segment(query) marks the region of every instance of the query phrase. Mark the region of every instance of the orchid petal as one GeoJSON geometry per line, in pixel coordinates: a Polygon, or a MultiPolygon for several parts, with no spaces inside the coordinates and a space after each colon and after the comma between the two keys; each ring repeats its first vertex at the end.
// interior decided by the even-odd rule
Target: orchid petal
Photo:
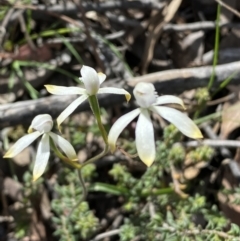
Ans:
{"type": "Polygon", "coordinates": [[[148,111],[147,109],[141,109],[141,112],[138,119],[135,132],[136,138],[136,144],[137,150],[139,157],[148,167],[151,166],[155,158],[156,153],[155,146],[155,142],[153,125],[148,111]]]}
{"type": "Polygon", "coordinates": [[[98,76],[100,85],[105,81],[106,77],[106,75],[100,72],[96,74],[98,74],[98,76]]]}
{"type": "Polygon", "coordinates": [[[125,95],[127,101],[129,101],[131,99],[131,95],[125,90],[123,89],[111,87],[103,87],[105,88],[100,88],[98,92],[98,94],[103,94],[107,93],[114,94],[121,94],[125,95]]]}
{"type": "Polygon", "coordinates": [[[69,159],[73,161],[77,161],[78,160],[77,155],[72,145],[66,140],[60,136],[52,132],[49,133],[50,136],[53,140],[61,149],[66,155],[69,159]]]}
{"type": "Polygon", "coordinates": [[[85,101],[88,97],[87,95],[83,95],[81,96],[75,100],[61,113],[57,119],[58,128],[59,128],[62,122],[77,108],[81,103],[85,101]]]}
{"type": "Polygon", "coordinates": [[[28,130],[28,133],[32,133],[35,129],[36,130],[40,132],[47,132],[51,131],[53,125],[53,121],[51,116],[48,114],[40,114],[42,115],[38,115],[33,119],[31,124],[28,130]]]}
{"type": "Polygon", "coordinates": [[[28,135],[24,136],[21,138],[12,146],[10,148],[4,156],[4,158],[11,158],[15,156],[21,152],[24,149],[28,146],[42,134],[38,131],[37,131],[30,134],[26,134],[28,135]]]}
{"type": "Polygon", "coordinates": [[[165,107],[161,106],[162,107],[156,106],[152,106],[150,109],[161,116],[168,121],[174,125],[185,135],[191,138],[196,139],[203,138],[201,131],[199,129],[193,121],[185,114],[179,111],[169,107],[165,107]]]}
{"type": "Polygon", "coordinates": [[[40,142],[37,150],[36,159],[34,164],[33,173],[33,181],[35,181],[43,174],[45,170],[49,159],[50,153],[49,136],[48,134],[44,134],[40,142]]]}
{"type": "Polygon", "coordinates": [[[178,104],[182,106],[184,110],[185,109],[187,108],[184,105],[183,100],[175,96],[169,95],[166,95],[158,97],[156,102],[153,105],[171,104],[178,104]]]}
{"type": "Polygon", "coordinates": [[[97,93],[99,89],[100,84],[98,75],[96,71],[92,68],[87,66],[82,66],[80,73],[81,71],[82,80],[86,89],[86,90],[89,95],[93,95],[97,94],[97,93]]]}
{"type": "Polygon", "coordinates": [[[76,87],[68,87],[52,85],[44,85],[49,93],[57,95],[81,95],[86,93],[86,90],[84,88],[76,87]]]}
{"type": "Polygon", "coordinates": [[[120,134],[127,125],[136,117],[140,114],[140,109],[138,108],[122,116],[114,123],[109,132],[108,138],[108,142],[110,147],[111,152],[114,152],[116,148],[116,142],[120,134]]]}

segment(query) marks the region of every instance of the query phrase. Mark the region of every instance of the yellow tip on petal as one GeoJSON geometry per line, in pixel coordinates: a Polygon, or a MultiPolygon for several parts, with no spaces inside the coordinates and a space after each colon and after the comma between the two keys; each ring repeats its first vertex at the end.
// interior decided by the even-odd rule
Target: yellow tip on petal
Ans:
{"type": "Polygon", "coordinates": [[[59,124],[57,120],[57,126],[60,133],[62,134],[62,130],[61,123],[59,124]]]}
{"type": "Polygon", "coordinates": [[[195,139],[202,139],[203,137],[203,136],[200,130],[198,130],[200,129],[196,130],[193,134],[192,138],[195,139]]]}
{"type": "Polygon", "coordinates": [[[131,94],[127,93],[129,94],[125,94],[125,95],[127,102],[129,102],[131,98],[131,94]]]}
{"type": "Polygon", "coordinates": [[[55,87],[54,85],[44,85],[44,86],[50,94],[51,93],[52,93],[55,87]]]}
{"type": "Polygon", "coordinates": [[[8,152],[2,157],[5,158],[12,158],[14,156],[10,155],[12,154],[8,152]]]}
{"type": "Polygon", "coordinates": [[[28,134],[29,134],[35,131],[34,130],[34,129],[30,127],[29,126],[28,132],[27,130],[28,134]]]}
{"type": "Polygon", "coordinates": [[[154,160],[152,159],[146,159],[141,161],[147,166],[148,167],[149,167],[153,164],[154,160]]]}
{"type": "Polygon", "coordinates": [[[97,76],[103,77],[107,76],[101,72],[96,73],[99,75],[97,76]]]}
{"type": "Polygon", "coordinates": [[[32,182],[34,182],[40,177],[37,176],[33,176],[32,182]]]}

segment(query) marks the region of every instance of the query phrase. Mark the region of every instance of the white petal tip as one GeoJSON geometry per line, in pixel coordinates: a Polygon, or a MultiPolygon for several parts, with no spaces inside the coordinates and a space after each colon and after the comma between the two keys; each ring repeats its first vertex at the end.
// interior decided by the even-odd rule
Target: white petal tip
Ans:
{"type": "Polygon", "coordinates": [[[203,136],[200,130],[195,123],[192,124],[195,124],[191,126],[190,130],[191,130],[189,134],[188,135],[184,134],[187,136],[193,139],[202,139],[203,137],[203,136]]]}
{"type": "Polygon", "coordinates": [[[103,77],[107,76],[101,72],[98,72],[98,75],[103,77]]]}
{"type": "Polygon", "coordinates": [[[105,81],[106,77],[106,75],[100,72],[99,71],[98,76],[100,85],[105,81]]]}
{"type": "Polygon", "coordinates": [[[34,182],[38,180],[43,174],[44,173],[39,173],[41,172],[37,173],[34,173],[33,175],[32,182],[34,182]]]}
{"type": "Polygon", "coordinates": [[[52,85],[44,85],[44,86],[47,90],[49,92],[55,87],[52,85]]]}
{"type": "Polygon", "coordinates": [[[28,134],[29,134],[35,131],[34,130],[34,129],[30,127],[29,126],[28,132],[27,130],[28,134]]]}
{"type": "Polygon", "coordinates": [[[195,139],[203,139],[203,136],[200,130],[197,130],[193,133],[192,138],[195,139]]]}
{"type": "Polygon", "coordinates": [[[44,86],[47,90],[48,92],[52,94],[57,94],[54,92],[57,92],[58,86],[52,85],[44,85],[44,86]]]}
{"type": "Polygon", "coordinates": [[[62,134],[62,128],[59,124],[58,126],[58,129],[60,134],[62,134]]]}
{"type": "Polygon", "coordinates": [[[149,167],[153,164],[154,160],[155,159],[145,159],[143,160],[141,159],[144,164],[148,167],[149,167]]]}
{"type": "Polygon", "coordinates": [[[3,157],[4,158],[12,158],[13,156],[14,155],[10,155],[12,154],[7,152],[3,157]]]}
{"type": "Polygon", "coordinates": [[[40,176],[33,176],[32,182],[34,182],[39,179],[40,176]]]}
{"type": "Polygon", "coordinates": [[[61,128],[62,121],[59,121],[57,117],[57,127],[60,133],[62,134],[62,126],[61,128]]]}

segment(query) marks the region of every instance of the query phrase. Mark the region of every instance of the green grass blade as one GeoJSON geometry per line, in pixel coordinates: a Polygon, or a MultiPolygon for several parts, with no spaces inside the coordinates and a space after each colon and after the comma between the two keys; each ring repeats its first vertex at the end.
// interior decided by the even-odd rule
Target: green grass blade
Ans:
{"type": "Polygon", "coordinates": [[[25,87],[28,91],[30,96],[31,96],[32,99],[37,99],[39,94],[37,90],[26,80],[22,71],[20,67],[20,63],[19,62],[21,61],[14,61],[12,65],[12,67],[15,71],[16,73],[23,83],[25,87]]]}
{"type": "Polygon", "coordinates": [[[221,110],[220,112],[218,112],[211,114],[205,116],[197,119],[193,121],[198,125],[201,124],[205,122],[207,122],[211,120],[214,120],[221,119],[222,114],[221,110]]]}
{"type": "Polygon", "coordinates": [[[109,184],[97,182],[98,183],[94,183],[90,188],[90,192],[91,191],[103,192],[115,195],[128,195],[128,190],[124,188],[109,184]]]}
{"type": "Polygon", "coordinates": [[[84,63],[82,59],[72,44],[68,41],[66,39],[64,36],[59,35],[59,36],[62,40],[65,45],[72,54],[77,60],[80,64],[83,64],[84,63]]]}
{"type": "Polygon", "coordinates": [[[11,72],[8,83],[8,89],[11,90],[14,86],[16,74],[15,71],[11,71],[11,72]]]}
{"type": "MultiPolygon", "coordinates": [[[[82,30],[78,28],[61,28],[59,29],[54,30],[50,29],[52,30],[47,30],[37,34],[34,34],[30,35],[30,37],[32,40],[36,39],[40,37],[50,37],[52,36],[61,35],[73,32],[81,32],[82,30]]],[[[20,45],[22,45],[20,44],[26,43],[26,39],[23,39],[17,43],[20,45]]]]}
{"type": "Polygon", "coordinates": [[[99,35],[97,35],[105,44],[109,46],[109,47],[121,61],[123,64],[125,68],[132,77],[133,75],[133,73],[131,69],[127,63],[124,59],[123,55],[121,53],[116,47],[116,46],[106,39],[99,35]]]}
{"type": "Polygon", "coordinates": [[[213,94],[212,96],[214,96],[221,90],[227,86],[238,72],[239,71],[236,71],[234,72],[226,79],[222,82],[218,88],[213,94]]]}
{"type": "Polygon", "coordinates": [[[218,60],[219,43],[220,29],[220,20],[221,6],[219,3],[217,9],[216,26],[215,41],[214,48],[214,52],[213,65],[213,69],[208,85],[208,87],[209,91],[212,87],[214,82],[215,76],[215,74],[216,70],[215,70],[218,60]]]}

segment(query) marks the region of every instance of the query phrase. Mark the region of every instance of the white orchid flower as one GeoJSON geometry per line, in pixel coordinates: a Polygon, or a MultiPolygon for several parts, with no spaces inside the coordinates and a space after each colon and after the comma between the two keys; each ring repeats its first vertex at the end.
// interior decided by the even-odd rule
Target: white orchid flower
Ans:
{"type": "Polygon", "coordinates": [[[32,122],[28,130],[29,134],[19,139],[7,152],[4,156],[4,158],[12,158],[18,154],[40,136],[42,135],[42,137],[37,150],[36,158],[33,171],[33,180],[37,180],[41,176],[45,170],[50,154],[50,137],[56,145],[60,147],[60,148],[66,155],[69,159],[73,161],[77,161],[77,156],[75,151],[71,144],[66,140],[60,136],[52,132],[51,131],[53,125],[53,121],[51,116],[47,114],[43,114],[35,117],[32,122]]]}
{"type": "Polygon", "coordinates": [[[134,89],[133,93],[136,99],[137,103],[140,107],[126,114],[118,119],[114,124],[110,130],[108,137],[108,141],[110,148],[112,152],[116,149],[116,141],[120,134],[127,125],[135,118],[139,115],[135,131],[137,152],[140,158],[147,166],[151,166],[154,160],[156,155],[155,146],[154,131],[149,112],[152,111],[158,114],[168,121],[173,124],[185,135],[191,138],[197,139],[203,137],[200,130],[192,120],[188,116],[181,112],[175,109],[169,107],[163,106],[156,106],[163,104],[168,104],[172,103],[181,105],[185,109],[183,101],[179,98],[174,96],[168,95],[163,96],[159,97],[155,91],[153,84],[149,83],[138,83],[134,89]]]}
{"type": "Polygon", "coordinates": [[[103,94],[107,93],[114,94],[124,94],[128,102],[130,100],[131,96],[128,92],[123,89],[116,88],[112,87],[108,87],[100,88],[100,85],[105,81],[106,77],[106,75],[102,73],[98,73],[92,68],[87,66],[83,66],[80,71],[82,78],[78,78],[84,83],[85,89],[84,88],[76,87],[67,87],[51,85],[45,85],[47,91],[51,93],[51,94],[60,95],[81,95],[80,97],[75,100],[61,113],[57,119],[57,123],[59,127],[63,121],[82,103],[90,96],[98,94],[103,94]]]}

